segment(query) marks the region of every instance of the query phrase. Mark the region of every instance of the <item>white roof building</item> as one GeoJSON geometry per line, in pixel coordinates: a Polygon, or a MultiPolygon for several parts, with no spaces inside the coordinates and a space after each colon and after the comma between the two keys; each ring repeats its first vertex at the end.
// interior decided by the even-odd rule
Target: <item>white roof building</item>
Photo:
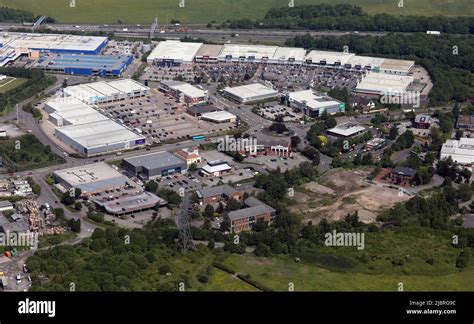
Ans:
{"type": "Polygon", "coordinates": [[[231,171],[232,168],[226,162],[222,161],[210,161],[210,162],[201,168],[201,172],[208,176],[212,175],[213,176],[218,176],[222,173],[231,171]]]}
{"type": "Polygon", "coordinates": [[[440,154],[440,159],[447,159],[449,156],[454,161],[460,164],[467,165],[472,165],[474,162],[474,138],[466,138],[464,137],[459,140],[447,140],[445,144],[443,144],[440,154]]]}
{"type": "Polygon", "coordinates": [[[306,50],[302,48],[282,47],[278,47],[275,52],[269,63],[282,64],[301,64],[304,62],[306,54],[306,50]]]}
{"type": "Polygon", "coordinates": [[[202,114],[201,119],[206,120],[218,123],[233,122],[237,121],[236,120],[236,115],[233,114],[226,111],[214,111],[216,112],[211,112],[202,114]]]}
{"type": "Polygon", "coordinates": [[[82,193],[86,195],[89,194],[122,187],[126,185],[127,182],[131,182],[129,179],[105,163],[101,162],[101,163],[90,164],[57,171],[54,172],[53,175],[63,190],[68,190],[71,188],[81,189],[82,193]]]}
{"type": "Polygon", "coordinates": [[[84,36],[78,35],[56,34],[32,33],[3,33],[2,42],[3,44],[3,48],[27,48],[31,50],[58,52],[80,53],[89,54],[96,54],[108,43],[108,38],[101,36],[84,36]]]}
{"type": "Polygon", "coordinates": [[[344,66],[349,60],[356,55],[352,53],[338,52],[329,51],[311,50],[308,54],[305,59],[306,63],[318,64],[325,65],[339,65],[344,66]]]}
{"type": "Polygon", "coordinates": [[[67,96],[73,97],[82,101],[87,104],[97,104],[126,99],[127,98],[133,98],[146,95],[149,90],[149,88],[136,81],[129,79],[124,79],[120,80],[116,80],[107,82],[101,81],[92,83],[75,85],[68,87],[63,90],[63,93],[67,96]]]}
{"type": "Polygon", "coordinates": [[[260,83],[251,83],[253,84],[239,86],[235,87],[226,87],[224,90],[224,94],[229,97],[239,102],[246,103],[258,101],[273,98],[278,96],[278,91],[260,83]]]}
{"type": "Polygon", "coordinates": [[[274,46],[258,45],[236,44],[225,44],[219,55],[219,61],[242,61],[257,62],[268,61],[273,58],[276,52],[278,47],[274,46]]]}
{"type": "Polygon", "coordinates": [[[147,58],[147,62],[150,64],[166,61],[180,63],[191,63],[199,50],[203,43],[182,42],[178,40],[167,40],[158,43],[158,44],[152,51],[147,58]]]}
{"type": "Polygon", "coordinates": [[[207,97],[208,92],[200,89],[190,84],[186,83],[182,82],[184,83],[174,84],[176,85],[171,85],[170,88],[180,92],[181,93],[185,96],[191,98],[198,98],[207,97]]]}
{"type": "Polygon", "coordinates": [[[288,96],[290,103],[292,106],[301,110],[307,108],[310,112],[310,116],[315,114],[319,115],[325,111],[329,114],[334,114],[345,110],[345,104],[326,95],[317,92],[313,90],[303,90],[290,93],[288,96]]]}
{"type": "Polygon", "coordinates": [[[354,91],[356,92],[369,94],[380,95],[390,95],[404,94],[407,90],[410,85],[414,82],[414,76],[396,75],[384,73],[379,73],[371,72],[366,75],[362,80],[356,87],[354,91]]]}
{"type": "Polygon", "coordinates": [[[330,134],[342,137],[348,137],[356,135],[361,133],[365,131],[365,128],[356,123],[347,122],[349,123],[344,123],[336,126],[336,127],[327,130],[328,134],[330,134]]]}

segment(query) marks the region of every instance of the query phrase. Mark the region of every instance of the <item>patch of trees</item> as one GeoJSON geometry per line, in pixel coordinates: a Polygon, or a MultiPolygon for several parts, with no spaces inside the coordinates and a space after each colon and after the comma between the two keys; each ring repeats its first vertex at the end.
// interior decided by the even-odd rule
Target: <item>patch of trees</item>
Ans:
{"type": "Polygon", "coordinates": [[[11,76],[17,78],[24,78],[28,79],[26,82],[18,86],[3,93],[0,93],[0,111],[13,107],[16,104],[41,93],[47,88],[53,84],[57,79],[53,76],[46,76],[42,70],[34,69],[28,69],[12,67],[0,68],[0,74],[11,76]]]}
{"type": "Polygon", "coordinates": [[[64,162],[64,159],[53,153],[49,145],[45,146],[32,134],[27,134],[18,139],[12,140],[0,141],[0,155],[3,157],[4,163],[10,170],[15,172],[33,169],[58,163],[64,162]]]}
{"type": "Polygon", "coordinates": [[[158,196],[166,200],[167,200],[169,205],[178,206],[181,202],[181,198],[179,194],[171,189],[164,188],[160,190],[157,193],[158,196]]]}
{"type": "Polygon", "coordinates": [[[366,31],[389,32],[424,32],[428,30],[438,30],[443,33],[462,34],[470,34],[474,33],[474,20],[472,17],[420,16],[397,16],[386,14],[369,15],[360,7],[348,4],[338,4],[334,5],[326,4],[319,4],[317,5],[306,5],[291,7],[273,8],[269,10],[263,20],[259,21],[253,21],[249,19],[238,19],[229,21],[222,26],[225,27],[245,29],[259,28],[304,29],[317,30],[366,31]]]}
{"type": "Polygon", "coordinates": [[[398,204],[393,208],[380,214],[377,220],[384,221],[389,221],[398,226],[407,226],[411,225],[427,227],[436,229],[447,230],[453,226],[453,221],[449,218],[459,212],[459,202],[465,201],[469,200],[473,192],[469,184],[464,184],[456,189],[449,183],[442,187],[440,192],[433,193],[430,197],[424,198],[417,196],[402,204],[398,204]]]}
{"type": "Polygon", "coordinates": [[[398,137],[396,141],[392,144],[391,149],[394,151],[398,151],[406,149],[412,147],[415,142],[414,134],[410,131],[406,131],[398,137]]]}
{"type": "Polygon", "coordinates": [[[0,7],[0,22],[33,22],[36,18],[32,13],[24,10],[8,8],[9,7],[0,7]]]}
{"type": "Polygon", "coordinates": [[[474,52],[469,50],[474,47],[474,39],[470,37],[450,35],[444,35],[437,37],[420,33],[411,35],[391,34],[380,37],[374,36],[345,35],[340,37],[326,36],[317,39],[308,34],[287,40],[286,45],[290,46],[328,50],[342,51],[345,46],[349,46],[349,50],[360,55],[370,55],[382,57],[413,60],[427,69],[435,85],[429,95],[430,103],[434,106],[451,101],[463,102],[473,94],[474,73],[474,52]]]}

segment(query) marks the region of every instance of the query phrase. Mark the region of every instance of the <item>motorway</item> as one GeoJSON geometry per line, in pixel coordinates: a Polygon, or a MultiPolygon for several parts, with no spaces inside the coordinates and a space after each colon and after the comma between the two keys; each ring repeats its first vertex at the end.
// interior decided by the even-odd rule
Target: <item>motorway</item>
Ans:
{"type": "MultiPolygon", "coordinates": [[[[249,37],[256,41],[279,42],[281,43],[288,39],[296,36],[309,34],[314,37],[331,36],[339,37],[349,34],[380,36],[386,35],[386,32],[355,32],[333,31],[293,30],[279,29],[261,29],[257,30],[233,29],[226,28],[220,29],[214,29],[208,28],[203,24],[192,24],[179,26],[169,25],[160,25],[154,35],[155,37],[164,38],[181,38],[185,36],[196,38],[204,38],[210,41],[221,42],[233,41],[233,43],[248,42],[249,37]]],[[[118,25],[84,24],[80,25],[66,24],[43,24],[42,27],[50,30],[63,32],[67,31],[74,32],[96,32],[113,33],[117,36],[124,37],[149,38],[151,25],[118,25]]],[[[17,23],[0,23],[0,31],[8,31],[11,29],[22,28],[27,29],[30,27],[17,23]]]]}

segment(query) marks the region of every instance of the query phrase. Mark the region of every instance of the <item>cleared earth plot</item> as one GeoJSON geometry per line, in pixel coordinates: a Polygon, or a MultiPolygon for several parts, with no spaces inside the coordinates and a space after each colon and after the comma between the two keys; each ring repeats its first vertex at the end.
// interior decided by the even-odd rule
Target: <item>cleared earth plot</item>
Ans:
{"type": "Polygon", "coordinates": [[[297,204],[290,206],[290,210],[298,213],[302,215],[306,221],[312,220],[318,222],[323,218],[332,221],[341,219],[350,213],[358,212],[359,220],[367,223],[375,221],[378,212],[391,207],[397,203],[408,200],[411,197],[407,195],[399,196],[397,190],[379,185],[371,184],[363,180],[369,175],[371,170],[361,170],[356,171],[340,170],[332,170],[326,174],[318,182],[311,182],[306,184],[295,192],[295,198],[297,204]]]}
{"type": "MultiPolygon", "coordinates": [[[[70,7],[71,0],[0,0],[0,5],[27,10],[37,14],[48,15],[63,23],[115,23],[119,20],[125,23],[134,24],[150,24],[154,17],[158,16],[160,23],[169,23],[171,19],[178,19],[185,23],[207,23],[214,20],[221,22],[231,19],[245,18],[260,19],[264,17],[269,8],[288,6],[289,0],[267,0],[263,1],[247,0],[144,0],[137,1],[129,0],[75,0],[75,7],[70,7]],[[184,1],[184,8],[178,5],[184,1]]],[[[421,15],[425,16],[440,15],[448,16],[465,15],[474,15],[474,8],[470,0],[405,0],[402,8],[398,8],[398,1],[376,0],[296,0],[295,5],[327,3],[347,3],[361,6],[368,14],[385,13],[396,15],[421,15]]]]}

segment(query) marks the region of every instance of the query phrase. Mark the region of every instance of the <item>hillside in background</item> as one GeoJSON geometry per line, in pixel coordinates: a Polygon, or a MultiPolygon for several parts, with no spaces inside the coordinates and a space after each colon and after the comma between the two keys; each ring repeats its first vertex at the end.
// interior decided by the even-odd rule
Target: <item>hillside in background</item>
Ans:
{"type": "MultiPolygon", "coordinates": [[[[0,6],[6,6],[30,11],[36,14],[50,15],[62,23],[115,23],[119,20],[124,23],[136,24],[134,23],[149,24],[157,15],[161,23],[169,23],[171,19],[178,19],[186,23],[207,23],[211,21],[223,22],[229,19],[249,18],[254,20],[263,19],[270,8],[285,7],[290,0],[185,0],[185,8],[179,8],[179,0],[76,0],[76,7],[72,8],[69,5],[70,1],[58,0],[0,0],[0,6]]],[[[376,0],[295,0],[295,5],[326,3],[346,3],[361,6],[368,14],[387,13],[393,15],[421,15],[425,16],[442,15],[446,16],[469,15],[474,16],[474,7],[471,0],[404,0],[404,8],[398,8],[398,1],[376,0]]]]}

